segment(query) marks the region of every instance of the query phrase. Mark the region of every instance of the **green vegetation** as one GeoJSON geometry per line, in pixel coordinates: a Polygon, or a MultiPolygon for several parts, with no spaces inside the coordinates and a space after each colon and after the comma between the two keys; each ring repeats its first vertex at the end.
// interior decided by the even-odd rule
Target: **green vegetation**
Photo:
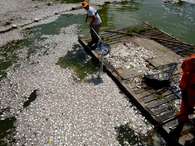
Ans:
{"type": "Polygon", "coordinates": [[[98,71],[98,69],[97,65],[95,61],[88,57],[84,51],[85,50],[80,49],[80,46],[79,49],[77,45],[76,44],[73,48],[73,50],[67,52],[67,53],[64,57],[60,57],[57,63],[57,65],[59,65],[63,68],[67,68],[72,69],[81,80],[83,80],[88,74],[92,74],[98,71]]]}
{"type": "Polygon", "coordinates": [[[12,145],[12,144],[14,141],[13,137],[15,129],[15,125],[14,124],[16,120],[16,118],[14,117],[9,117],[11,118],[7,118],[3,120],[0,120],[0,146],[8,146],[8,144],[11,145],[12,145]]]}
{"type": "Polygon", "coordinates": [[[117,139],[120,145],[122,146],[126,146],[127,144],[132,146],[135,145],[143,145],[141,142],[141,141],[138,135],[135,134],[134,130],[130,129],[128,125],[129,124],[124,124],[126,125],[122,125],[118,127],[115,127],[115,129],[117,133],[117,139]]]}
{"type": "Polygon", "coordinates": [[[0,47],[0,79],[4,78],[5,76],[6,78],[6,71],[10,66],[17,61],[17,50],[22,48],[22,45],[23,47],[25,42],[24,40],[20,40],[18,41],[14,41],[10,42],[4,46],[2,47],[0,47]]]}

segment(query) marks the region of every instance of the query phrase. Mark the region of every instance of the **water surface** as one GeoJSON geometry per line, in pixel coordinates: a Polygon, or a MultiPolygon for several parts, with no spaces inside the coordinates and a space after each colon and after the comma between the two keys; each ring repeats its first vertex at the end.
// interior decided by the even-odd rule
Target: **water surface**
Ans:
{"type": "Polygon", "coordinates": [[[123,28],[126,27],[131,26],[138,25],[145,21],[146,21],[157,27],[163,31],[164,31],[182,40],[183,41],[190,43],[195,44],[195,5],[188,3],[184,2],[181,4],[177,4],[165,3],[161,0],[135,0],[128,2],[124,2],[120,4],[111,4],[103,6],[101,10],[100,11],[103,21],[103,29],[123,28]]]}

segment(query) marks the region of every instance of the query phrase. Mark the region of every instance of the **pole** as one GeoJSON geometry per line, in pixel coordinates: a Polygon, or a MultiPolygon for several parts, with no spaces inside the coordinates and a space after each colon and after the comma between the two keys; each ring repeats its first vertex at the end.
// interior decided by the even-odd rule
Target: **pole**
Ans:
{"type": "MultiPolygon", "coordinates": [[[[100,66],[98,74],[98,78],[101,78],[101,74],[103,73],[103,68],[104,56],[101,51],[100,56],[100,66]]],[[[96,31],[95,31],[93,27],[91,27],[92,30],[98,38],[99,39],[98,42],[99,44],[102,40],[101,37],[100,37],[96,31]]]]}
{"type": "Polygon", "coordinates": [[[101,54],[100,59],[100,66],[98,74],[98,78],[101,78],[101,74],[103,73],[103,64],[104,60],[104,56],[101,52],[100,56],[101,54]]]}

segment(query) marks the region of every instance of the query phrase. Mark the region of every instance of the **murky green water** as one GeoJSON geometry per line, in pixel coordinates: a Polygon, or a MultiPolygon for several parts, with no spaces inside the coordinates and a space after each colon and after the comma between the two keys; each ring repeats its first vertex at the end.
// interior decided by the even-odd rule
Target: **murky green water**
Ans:
{"type": "Polygon", "coordinates": [[[6,71],[13,63],[16,63],[17,59],[17,50],[22,49],[20,48],[24,45],[25,41],[26,40],[21,40],[17,41],[14,41],[10,42],[4,46],[2,47],[0,47],[0,80],[5,77],[6,77],[7,74],[6,71]]]}
{"type": "Polygon", "coordinates": [[[84,80],[87,75],[92,74],[98,71],[98,66],[97,62],[89,57],[81,47],[77,45],[75,45],[74,47],[73,45],[73,50],[69,51],[68,51],[66,55],[62,57],[60,57],[57,63],[57,65],[59,65],[63,68],[67,68],[72,69],[76,74],[79,79],[84,80]]]}
{"type": "Polygon", "coordinates": [[[135,25],[140,24],[144,21],[148,21],[149,22],[160,29],[186,42],[195,44],[195,5],[187,3],[184,2],[184,3],[180,5],[167,3],[166,4],[161,1],[163,0],[135,0],[131,2],[124,2],[121,4],[110,4],[103,7],[100,11],[101,15],[103,19],[103,29],[110,28],[122,28],[135,25]]]}

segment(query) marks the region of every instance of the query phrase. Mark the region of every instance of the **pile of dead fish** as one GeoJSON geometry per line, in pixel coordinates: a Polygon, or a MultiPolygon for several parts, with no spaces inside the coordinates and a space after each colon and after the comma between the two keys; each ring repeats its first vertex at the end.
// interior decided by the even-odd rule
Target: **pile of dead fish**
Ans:
{"type": "Polygon", "coordinates": [[[147,60],[153,57],[154,57],[153,52],[148,50],[143,47],[137,46],[133,43],[132,42],[128,42],[128,43],[119,44],[117,47],[113,47],[110,53],[108,60],[115,68],[124,67],[128,69],[135,69],[139,71],[137,72],[145,73],[151,70],[147,67],[147,60]]]}

